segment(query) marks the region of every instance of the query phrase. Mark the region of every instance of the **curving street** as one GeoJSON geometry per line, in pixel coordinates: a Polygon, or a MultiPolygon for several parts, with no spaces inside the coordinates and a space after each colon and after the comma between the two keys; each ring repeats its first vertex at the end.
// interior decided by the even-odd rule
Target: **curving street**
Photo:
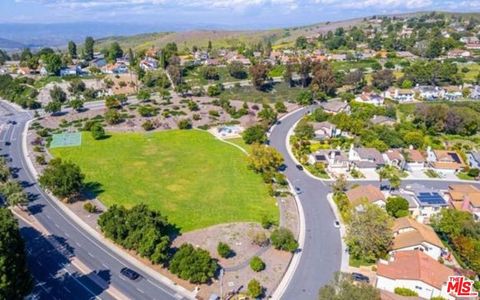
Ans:
{"type": "Polygon", "coordinates": [[[36,280],[35,294],[41,299],[90,299],[94,298],[109,299],[115,298],[142,299],[187,299],[187,295],[181,295],[171,288],[148,275],[147,273],[137,268],[117,254],[104,244],[90,235],[76,223],[62,212],[57,203],[49,197],[37,184],[34,177],[29,171],[24,157],[22,153],[22,135],[24,126],[31,117],[29,113],[16,111],[12,106],[3,102],[0,108],[4,115],[0,117],[0,124],[6,124],[7,120],[14,120],[17,124],[8,124],[2,131],[0,138],[0,154],[7,159],[17,178],[23,185],[31,200],[28,209],[31,216],[49,232],[50,236],[45,236],[25,222],[21,221],[21,232],[27,242],[27,249],[30,267],[36,280]],[[120,270],[125,266],[134,269],[144,277],[138,281],[131,281],[120,275],[120,270]],[[71,263],[72,257],[81,262],[90,272],[81,271],[71,263]]]}
{"type": "MultiPolygon", "coordinates": [[[[310,177],[306,172],[298,170],[294,160],[287,149],[287,137],[290,130],[305,114],[316,107],[312,106],[300,109],[280,120],[280,123],[274,126],[270,134],[270,145],[274,147],[284,156],[286,168],[284,173],[292,184],[300,189],[298,197],[302,204],[305,216],[305,244],[301,250],[302,254],[297,268],[284,294],[282,299],[301,299],[310,300],[317,299],[319,289],[333,278],[333,274],[341,269],[342,251],[340,231],[334,227],[335,216],[327,199],[327,194],[331,192],[330,182],[310,177]]],[[[452,182],[440,179],[428,180],[409,180],[405,179],[401,182],[403,187],[410,184],[415,183],[439,189],[448,189],[449,184],[458,184],[458,181],[452,182]]],[[[372,181],[361,180],[348,182],[351,184],[356,183],[363,185],[370,184],[380,186],[380,181],[372,181]]],[[[480,187],[480,183],[467,182],[480,187]]]]}
{"type": "Polygon", "coordinates": [[[326,197],[330,190],[328,184],[310,177],[303,171],[299,171],[295,166],[296,164],[287,151],[286,138],[289,131],[296,122],[307,112],[309,108],[303,108],[282,119],[280,123],[273,128],[270,137],[270,145],[274,147],[284,156],[286,168],[285,173],[291,184],[300,189],[299,198],[303,207],[305,218],[305,243],[303,247],[299,264],[284,294],[282,299],[316,299],[320,287],[328,282],[336,271],[340,270],[342,250],[339,230],[333,226],[335,217],[326,197]]]}

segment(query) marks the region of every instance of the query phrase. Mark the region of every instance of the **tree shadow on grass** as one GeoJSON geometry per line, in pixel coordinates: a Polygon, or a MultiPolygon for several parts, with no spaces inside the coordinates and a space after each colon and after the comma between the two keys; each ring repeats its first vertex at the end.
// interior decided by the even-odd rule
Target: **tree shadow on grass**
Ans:
{"type": "Polygon", "coordinates": [[[82,192],[82,194],[86,200],[92,200],[96,198],[102,193],[104,192],[104,189],[102,188],[102,184],[98,182],[89,182],[87,183],[86,183],[82,192]]]}

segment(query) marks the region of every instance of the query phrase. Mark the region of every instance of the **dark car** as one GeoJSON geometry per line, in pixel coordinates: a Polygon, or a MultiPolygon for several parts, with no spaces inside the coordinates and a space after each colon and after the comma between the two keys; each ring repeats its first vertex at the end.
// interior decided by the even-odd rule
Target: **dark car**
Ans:
{"type": "Polygon", "coordinates": [[[303,169],[304,169],[302,165],[298,164],[297,163],[296,167],[298,170],[303,171],[303,169]]]}
{"type": "Polygon", "coordinates": [[[142,276],[130,268],[125,267],[121,269],[120,273],[126,277],[131,280],[136,280],[140,278],[142,276]]]}
{"type": "Polygon", "coordinates": [[[12,143],[8,141],[6,142],[5,143],[6,146],[10,146],[11,144],[12,143]]]}
{"type": "Polygon", "coordinates": [[[17,124],[16,121],[12,120],[10,120],[6,123],[9,124],[16,125],[17,124]]]}
{"type": "Polygon", "coordinates": [[[369,277],[359,273],[354,272],[350,275],[352,276],[352,280],[356,281],[361,282],[369,283],[369,277]]]}

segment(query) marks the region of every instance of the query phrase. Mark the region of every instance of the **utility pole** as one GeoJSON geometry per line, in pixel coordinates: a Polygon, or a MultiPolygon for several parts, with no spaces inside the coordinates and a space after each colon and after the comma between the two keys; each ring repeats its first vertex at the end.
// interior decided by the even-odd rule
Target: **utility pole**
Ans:
{"type": "Polygon", "coordinates": [[[222,268],[221,267],[219,276],[220,278],[220,299],[222,300],[223,298],[223,281],[224,269],[222,268]]]}

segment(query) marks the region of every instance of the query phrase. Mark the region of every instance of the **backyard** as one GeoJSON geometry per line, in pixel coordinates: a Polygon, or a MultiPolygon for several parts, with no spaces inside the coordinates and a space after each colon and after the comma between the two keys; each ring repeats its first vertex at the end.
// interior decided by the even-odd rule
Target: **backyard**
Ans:
{"type": "Polygon", "coordinates": [[[247,101],[249,102],[264,103],[285,102],[294,101],[297,97],[299,93],[303,90],[305,90],[300,87],[288,87],[286,83],[280,82],[282,83],[276,83],[271,86],[271,89],[264,91],[260,91],[256,89],[252,86],[244,87],[235,87],[230,89],[226,89],[220,96],[220,98],[231,100],[247,101]]]}
{"type": "Polygon", "coordinates": [[[86,181],[100,183],[102,192],[98,196],[107,205],[120,204],[128,207],[140,203],[145,203],[163,214],[183,232],[223,223],[251,221],[260,222],[263,216],[267,216],[273,220],[278,222],[278,210],[274,199],[269,196],[267,187],[259,176],[247,168],[245,156],[239,149],[217,140],[207,132],[174,130],[158,133],[112,133],[108,139],[96,141],[87,133],[83,134],[82,145],[78,147],[58,148],[49,150],[54,156],[73,161],[78,164],[86,175],[86,181]]]}

